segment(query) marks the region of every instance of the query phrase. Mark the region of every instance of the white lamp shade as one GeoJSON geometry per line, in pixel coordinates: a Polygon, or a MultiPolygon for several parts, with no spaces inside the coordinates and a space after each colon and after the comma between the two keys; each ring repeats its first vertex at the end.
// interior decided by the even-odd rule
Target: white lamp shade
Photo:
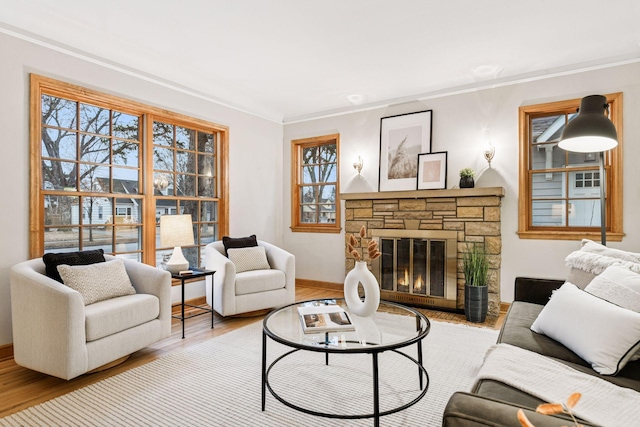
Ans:
{"type": "Polygon", "coordinates": [[[194,236],[191,215],[164,215],[160,217],[160,243],[162,247],[177,247],[194,244],[194,236]]]}

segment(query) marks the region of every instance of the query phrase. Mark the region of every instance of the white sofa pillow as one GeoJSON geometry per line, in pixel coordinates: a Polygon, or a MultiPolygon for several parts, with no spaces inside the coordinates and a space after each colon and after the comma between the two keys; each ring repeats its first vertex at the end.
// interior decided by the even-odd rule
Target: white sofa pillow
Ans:
{"type": "Polygon", "coordinates": [[[624,267],[615,265],[609,267],[602,273],[594,278],[591,282],[585,289],[586,292],[606,300],[621,307],[635,311],[640,313],[640,275],[624,267]]]}
{"type": "Polygon", "coordinates": [[[559,342],[574,352],[590,364],[594,370],[604,375],[614,375],[619,372],[640,347],[640,314],[615,305],[588,293],[567,282],[554,292],[551,298],[532,325],[531,330],[537,333],[543,334],[559,342]]]}
{"type": "Polygon", "coordinates": [[[59,265],[57,268],[64,284],[77,291],[81,294],[86,305],[116,297],[135,294],[136,292],[131,283],[122,260],[116,259],[115,260],[87,265],[78,265],[74,266],[66,265],[59,265]]]}
{"type": "Polygon", "coordinates": [[[265,248],[262,246],[252,246],[254,247],[249,247],[233,249],[231,248],[227,250],[228,257],[234,264],[236,268],[236,273],[255,270],[271,269],[267,259],[265,248]]]}

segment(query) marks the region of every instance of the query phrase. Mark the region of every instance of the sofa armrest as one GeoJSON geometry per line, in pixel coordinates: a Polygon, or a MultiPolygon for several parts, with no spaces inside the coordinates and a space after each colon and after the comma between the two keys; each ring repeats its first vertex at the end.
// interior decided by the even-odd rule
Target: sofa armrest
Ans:
{"type": "Polygon", "coordinates": [[[558,289],[564,282],[564,280],[520,277],[516,277],[515,282],[515,289],[514,300],[544,305],[546,304],[551,296],[553,290],[558,289]]]}
{"type": "Polygon", "coordinates": [[[235,266],[222,252],[224,248],[221,241],[216,241],[205,246],[205,263],[206,269],[215,271],[213,277],[208,276],[206,279],[207,295],[207,303],[213,306],[216,311],[223,316],[235,313],[235,292],[236,270],[235,266]],[[213,302],[211,299],[213,295],[213,302]]]}
{"type": "MultiPolygon", "coordinates": [[[[571,425],[571,420],[562,416],[537,414],[534,410],[524,408],[505,402],[463,392],[455,392],[448,402],[443,415],[443,427],[470,427],[487,426],[522,427],[517,418],[518,409],[523,409],[530,422],[537,427],[557,427],[571,425]]],[[[590,424],[580,423],[586,427],[591,426],[590,424]]]]}
{"type": "Polygon", "coordinates": [[[61,378],[69,379],[86,372],[88,361],[86,346],[85,315],[85,305],[80,293],[44,275],[44,264],[41,258],[23,262],[13,266],[10,272],[11,302],[14,357],[16,364],[61,378]]]}

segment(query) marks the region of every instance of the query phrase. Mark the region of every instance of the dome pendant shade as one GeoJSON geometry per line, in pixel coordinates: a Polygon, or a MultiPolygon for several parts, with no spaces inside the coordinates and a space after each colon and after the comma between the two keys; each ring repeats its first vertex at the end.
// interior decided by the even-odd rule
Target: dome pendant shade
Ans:
{"type": "Polygon", "coordinates": [[[572,152],[589,153],[606,151],[618,146],[617,133],[614,125],[604,113],[607,108],[607,104],[606,97],[601,95],[593,95],[582,98],[578,115],[570,122],[566,126],[564,130],[560,141],[558,145],[561,149],[572,152]]]}

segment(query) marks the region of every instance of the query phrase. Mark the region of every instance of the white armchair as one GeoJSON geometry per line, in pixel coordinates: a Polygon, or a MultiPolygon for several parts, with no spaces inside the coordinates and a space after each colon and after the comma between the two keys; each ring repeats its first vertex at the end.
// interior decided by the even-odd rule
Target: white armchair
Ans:
{"type": "MultiPolygon", "coordinates": [[[[64,379],[68,380],[117,360],[171,335],[171,278],[168,272],[134,261],[124,260],[125,269],[137,294],[118,297],[86,305],[79,292],[47,276],[42,257],[20,263],[12,267],[10,274],[14,359],[18,365],[64,379]]],[[[105,254],[106,261],[116,258],[105,254]]]]}
{"type": "Polygon", "coordinates": [[[215,311],[223,316],[227,316],[271,308],[295,302],[295,256],[269,243],[258,240],[258,245],[264,247],[269,265],[272,269],[246,271],[237,273],[234,263],[225,255],[225,249],[221,240],[208,244],[205,248],[205,263],[207,269],[216,271],[212,279],[207,277],[206,288],[207,303],[213,307],[215,311]]]}

